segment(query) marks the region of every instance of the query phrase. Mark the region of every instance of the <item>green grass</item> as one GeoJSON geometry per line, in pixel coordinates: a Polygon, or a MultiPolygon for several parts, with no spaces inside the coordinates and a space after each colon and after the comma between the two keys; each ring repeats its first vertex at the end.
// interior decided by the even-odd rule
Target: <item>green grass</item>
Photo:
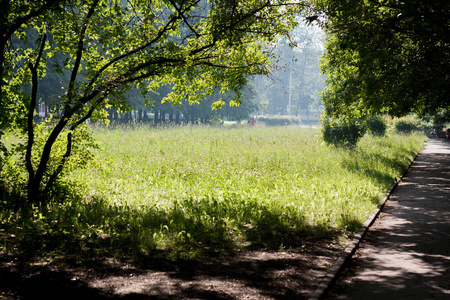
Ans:
{"type": "MultiPolygon", "coordinates": [[[[302,129],[295,126],[276,128],[240,127],[232,128],[192,127],[144,128],[146,127],[94,128],[94,137],[101,142],[103,148],[93,163],[82,170],[74,171],[65,178],[67,189],[63,191],[70,200],[62,204],[51,204],[45,209],[36,209],[27,219],[4,210],[0,218],[2,225],[30,244],[23,247],[45,251],[69,252],[82,257],[92,255],[131,254],[137,256],[145,254],[180,257],[206,256],[218,251],[230,251],[254,247],[294,247],[308,239],[357,230],[380,200],[386,190],[407,168],[414,156],[422,146],[425,138],[419,134],[384,137],[365,136],[353,151],[326,146],[321,140],[319,131],[302,129]],[[25,238],[26,234],[40,239],[25,238]]],[[[5,238],[0,247],[7,249],[5,238]]]]}

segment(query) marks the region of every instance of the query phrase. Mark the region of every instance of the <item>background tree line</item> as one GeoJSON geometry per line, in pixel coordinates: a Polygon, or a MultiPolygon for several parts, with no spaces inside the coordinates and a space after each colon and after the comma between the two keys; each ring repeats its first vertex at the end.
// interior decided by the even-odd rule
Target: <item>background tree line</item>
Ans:
{"type": "Polygon", "coordinates": [[[313,112],[319,115],[322,106],[320,94],[325,86],[325,78],[320,69],[319,59],[323,53],[324,31],[318,26],[311,26],[301,22],[290,34],[289,39],[282,39],[273,44],[273,67],[270,76],[257,76],[253,81],[257,95],[257,103],[261,114],[274,115],[289,115],[296,116],[303,115],[306,117],[313,112]]]}
{"type": "MultiPolygon", "coordinates": [[[[114,108],[108,109],[108,119],[113,122],[120,123],[136,122],[165,123],[210,123],[224,120],[239,121],[251,118],[254,114],[273,115],[287,115],[308,117],[312,114],[320,114],[322,107],[320,93],[325,86],[325,77],[320,70],[319,61],[323,52],[324,32],[317,26],[309,26],[301,22],[291,33],[288,39],[280,39],[270,45],[272,56],[270,76],[250,76],[248,84],[243,87],[241,91],[242,96],[240,106],[231,106],[227,104],[234,98],[235,94],[229,93],[222,95],[218,92],[206,97],[204,101],[191,105],[185,100],[178,106],[168,102],[162,103],[164,98],[172,91],[172,86],[165,86],[150,96],[154,101],[149,106],[138,88],[132,87],[125,95],[129,110],[120,111],[114,108]],[[219,109],[211,110],[212,104],[222,98],[228,103],[219,109]]],[[[49,60],[48,74],[40,81],[41,87],[38,92],[38,109],[40,117],[47,118],[52,106],[65,94],[61,84],[69,79],[67,72],[53,67],[64,61],[65,57],[57,56],[49,60]]],[[[34,40],[39,38],[36,32],[30,32],[28,37],[34,40]]]]}

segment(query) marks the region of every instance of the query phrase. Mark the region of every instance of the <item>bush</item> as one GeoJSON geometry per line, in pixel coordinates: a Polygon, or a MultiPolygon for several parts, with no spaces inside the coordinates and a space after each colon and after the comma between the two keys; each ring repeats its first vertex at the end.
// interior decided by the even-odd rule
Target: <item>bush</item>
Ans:
{"type": "Polygon", "coordinates": [[[322,131],[324,140],[327,144],[331,144],[337,146],[350,148],[355,147],[360,138],[364,135],[366,131],[366,127],[357,119],[344,120],[334,120],[328,119],[324,121],[322,131]]]}
{"type": "Polygon", "coordinates": [[[385,120],[380,116],[373,116],[368,119],[367,118],[366,124],[367,128],[373,135],[378,136],[384,136],[386,132],[387,128],[387,124],[385,120]]]}
{"type": "Polygon", "coordinates": [[[418,129],[417,123],[410,120],[399,120],[399,121],[395,123],[395,130],[400,133],[410,133],[415,130],[418,129]]]}
{"type": "Polygon", "coordinates": [[[438,137],[444,138],[446,137],[445,133],[445,129],[448,125],[450,118],[450,111],[442,110],[433,115],[427,115],[422,117],[418,126],[418,129],[422,130],[429,138],[433,138],[438,137]]]}
{"type": "Polygon", "coordinates": [[[300,118],[293,116],[275,116],[271,117],[265,116],[260,116],[262,117],[258,117],[258,122],[264,123],[265,125],[270,126],[279,126],[294,125],[298,125],[302,124],[300,118]]]}

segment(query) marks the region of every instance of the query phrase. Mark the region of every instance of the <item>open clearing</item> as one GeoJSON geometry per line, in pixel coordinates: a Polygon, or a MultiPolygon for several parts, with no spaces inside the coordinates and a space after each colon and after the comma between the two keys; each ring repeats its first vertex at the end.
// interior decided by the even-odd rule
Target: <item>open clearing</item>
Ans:
{"type": "Polygon", "coordinates": [[[345,245],[347,236],[359,227],[391,183],[405,171],[425,139],[422,135],[396,135],[380,138],[365,136],[356,149],[350,150],[328,147],[320,140],[318,131],[293,127],[271,128],[249,128],[175,127],[151,129],[137,126],[132,128],[94,129],[94,136],[103,145],[94,161],[84,169],[69,173],[60,184],[61,192],[69,200],[61,204],[54,203],[43,209],[36,209],[26,216],[3,209],[1,217],[1,277],[0,290],[6,298],[33,298],[39,295],[77,299],[81,297],[135,299],[276,299],[305,298],[312,292],[345,245]]]}

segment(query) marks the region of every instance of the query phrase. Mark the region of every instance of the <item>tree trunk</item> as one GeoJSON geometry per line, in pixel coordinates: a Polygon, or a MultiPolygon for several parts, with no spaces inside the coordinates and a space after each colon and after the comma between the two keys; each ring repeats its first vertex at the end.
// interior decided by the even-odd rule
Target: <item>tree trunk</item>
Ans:
{"type": "Polygon", "coordinates": [[[42,203],[40,186],[40,182],[34,178],[29,178],[28,183],[27,191],[27,195],[28,203],[31,204],[38,204],[42,203]]]}
{"type": "MultiPolygon", "coordinates": [[[[44,49],[47,36],[44,34],[38,56],[34,65],[30,62],[28,65],[30,70],[32,74],[32,86],[30,106],[28,107],[27,120],[27,144],[25,157],[25,161],[26,167],[28,174],[28,189],[27,193],[29,202],[37,204],[41,200],[40,189],[40,184],[42,180],[41,171],[41,163],[35,171],[32,161],[32,152],[34,144],[34,114],[36,109],[37,101],[38,78],[37,69],[44,49]]],[[[48,157],[45,163],[45,167],[48,161],[48,157]]]]}
{"type": "Polygon", "coordinates": [[[299,113],[299,108],[301,104],[302,94],[303,96],[305,74],[307,58],[308,58],[307,52],[305,51],[303,64],[303,68],[301,76],[299,91],[299,93],[296,110],[296,117],[298,117],[299,113]]]}
{"type": "Polygon", "coordinates": [[[143,122],[146,123],[150,120],[149,119],[148,115],[147,110],[143,110],[143,116],[142,114],[143,120],[143,122]]]}

